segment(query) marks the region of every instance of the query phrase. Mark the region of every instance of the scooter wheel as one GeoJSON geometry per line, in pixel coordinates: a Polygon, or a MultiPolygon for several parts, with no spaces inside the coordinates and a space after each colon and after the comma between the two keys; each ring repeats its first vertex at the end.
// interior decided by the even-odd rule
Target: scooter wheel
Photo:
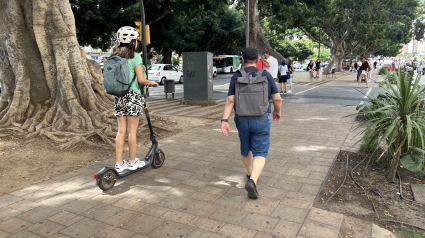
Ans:
{"type": "Polygon", "coordinates": [[[99,188],[103,190],[104,191],[111,189],[114,185],[117,179],[117,176],[115,172],[116,171],[110,170],[103,174],[103,175],[100,179],[98,184],[99,188]]]}
{"type": "Polygon", "coordinates": [[[165,160],[165,155],[161,150],[159,153],[155,154],[154,158],[153,159],[152,164],[151,164],[154,169],[160,168],[163,164],[165,160]]]}

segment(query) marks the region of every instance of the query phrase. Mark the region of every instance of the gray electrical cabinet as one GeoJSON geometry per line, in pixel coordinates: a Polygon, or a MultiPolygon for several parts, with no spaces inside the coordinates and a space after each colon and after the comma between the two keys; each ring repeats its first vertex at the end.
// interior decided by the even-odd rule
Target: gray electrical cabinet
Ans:
{"type": "Polygon", "coordinates": [[[184,100],[193,101],[206,102],[210,102],[213,98],[213,54],[209,52],[183,52],[183,66],[184,88],[184,100]]]}

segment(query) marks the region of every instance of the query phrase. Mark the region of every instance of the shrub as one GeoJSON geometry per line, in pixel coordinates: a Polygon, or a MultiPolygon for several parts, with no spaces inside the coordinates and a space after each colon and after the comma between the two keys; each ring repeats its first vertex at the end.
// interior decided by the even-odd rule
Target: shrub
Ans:
{"type": "MultiPolygon", "coordinates": [[[[383,87],[384,91],[379,93],[376,99],[371,100],[371,105],[360,105],[358,114],[365,115],[368,117],[358,125],[357,129],[367,127],[363,131],[363,137],[362,141],[371,143],[377,141],[378,145],[384,142],[387,146],[388,153],[392,158],[391,165],[389,170],[388,179],[394,182],[396,173],[400,160],[406,169],[414,171],[422,171],[424,167],[424,157],[425,151],[423,150],[425,143],[425,121],[424,117],[425,113],[425,108],[423,102],[423,95],[425,91],[425,86],[419,86],[419,78],[413,81],[413,75],[405,73],[399,70],[393,74],[397,84],[395,88],[386,78],[383,87]]],[[[374,145],[368,145],[371,149],[374,145]]]]}
{"type": "Polygon", "coordinates": [[[384,76],[387,81],[391,84],[396,84],[397,82],[397,74],[394,72],[387,72],[384,76]]]}
{"type": "Polygon", "coordinates": [[[387,72],[389,66],[387,65],[382,66],[379,70],[378,75],[385,75],[387,72]]]}

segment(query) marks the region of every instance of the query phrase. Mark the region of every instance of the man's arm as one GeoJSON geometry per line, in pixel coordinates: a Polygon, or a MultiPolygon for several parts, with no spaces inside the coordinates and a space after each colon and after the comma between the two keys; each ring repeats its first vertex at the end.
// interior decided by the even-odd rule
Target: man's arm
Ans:
{"type": "Polygon", "coordinates": [[[281,97],[279,93],[278,93],[270,95],[272,96],[273,104],[274,104],[273,119],[275,121],[279,121],[281,117],[281,110],[282,102],[281,97]]]}
{"type": "MultiPolygon", "coordinates": [[[[235,103],[234,98],[235,100],[235,96],[233,95],[231,95],[227,97],[222,119],[229,119],[230,116],[233,109],[235,103]]],[[[228,122],[222,122],[222,133],[227,136],[228,136],[228,131],[230,131],[230,128],[228,122]]],[[[280,98],[280,95],[279,96],[280,98]]]]}

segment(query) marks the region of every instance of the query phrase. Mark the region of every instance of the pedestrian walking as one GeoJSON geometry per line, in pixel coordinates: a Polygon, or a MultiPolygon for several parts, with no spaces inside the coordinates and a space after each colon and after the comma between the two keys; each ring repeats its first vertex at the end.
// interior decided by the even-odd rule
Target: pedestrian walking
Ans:
{"type": "Polygon", "coordinates": [[[369,69],[367,73],[367,79],[369,82],[372,78],[371,79],[372,71],[373,70],[371,66],[372,64],[371,59],[368,60],[369,69]]]}
{"type": "Polygon", "coordinates": [[[269,73],[271,74],[275,81],[279,80],[278,79],[277,77],[278,73],[278,63],[277,59],[272,56],[271,56],[269,51],[265,51],[263,55],[264,55],[265,58],[270,65],[270,69],[269,73]]]}
{"type": "Polygon", "coordinates": [[[422,65],[423,64],[418,64],[417,69],[418,76],[419,75],[421,75],[423,70],[422,65]]]}
{"type": "Polygon", "coordinates": [[[376,69],[377,63],[377,61],[376,61],[372,64],[374,65],[374,69],[376,69]]]}
{"type": "Polygon", "coordinates": [[[316,77],[319,78],[320,73],[321,63],[319,59],[317,59],[316,62],[316,68],[315,69],[316,73],[316,77]]]}
{"type": "Polygon", "coordinates": [[[137,38],[139,35],[135,28],[127,26],[119,28],[117,35],[119,45],[114,47],[111,57],[120,57],[127,60],[127,63],[129,67],[129,75],[128,82],[130,85],[130,90],[123,96],[114,96],[114,115],[117,119],[118,125],[118,130],[116,138],[116,162],[115,169],[119,172],[126,170],[135,170],[145,166],[145,162],[136,158],[136,150],[137,146],[136,139],[136,134],[140,119],[140,117],[143,113],[143,105],[144,99],[141,93],[138,83],[145,85],[152,86],[156,84],[154,81],[149,81],[143,76],[142,60],[141,56],[135,52],[138,44],[137,38]],[[123,159],[123,153],[126,135],[128,135],[129,159],[130,159],[128,163],[123,159]]]}
{"type": "Polygon", "coordinates": [[[355,87],[360,87],[360,86],[362,79],[365,79],[366,83],[366,88],[368,88],[369,84],[368,86],[367,72],[369,71],[370,67],[367,60],[367,58],[366,56],[362,58],[362,64],[360,68],[359,67],[359,71],[361,71],[360,77],[358,83],[359,84],[355,87]]]}
{"type": "Polygon", "coordinates": [[[288,75],[287,77],[288,66],[286,64],[285,60],[282,60],[281,63],[280,67],[279,65],[279,70],[281,75],[279,79],[279,83],[281,84],[281,89],[280,93],[286,94],[287,92],[287,83],[288,75]],[[284,87],[284,92],[283,90],[284,87]]]}
{"type": "Polygon", "coordinates": [[[240,70],[244,68],[242,60],[240,60],[238,70],[240,70]]]}
{"type": "Polygon", "coordinates": [[[274,121],[279,121],[281,117],[281,107],[282,103],[281,98],[273,78],[268,72],[256,68],[258,51],[255,48],[249,47],[243,50],[242,56],[245,65],[245,69],[235,73],[230,82],[228,95],[223,113],[221,130],[226,137],[231,128],[227,122],[234,108],[235,114],[234,120],[237,128],[240,141],[241,159],[247,171],[247,182],[244,186],[248,193],[248,197],[256,199],[259,195],[256,187],[258,179],[264,167],[266,160],[270,144],[270,135],[271,121],[270,117],[271,109],[270,100],[272,100],[274,105],[273,118],[274,121]],[[263,95],[268,95],[268,97],[263,97],[263,95]]]}
{"type": "Polygon", "coordinates": [[[290,58],[289,56],[287,59],[288,64],[288,68],[287,77],[288,77],[287,82],[288,87],[289,85],[289,91],[288,89],[287,93],[292,93],[292,82],[294,67],[292,60],[291,56],[290,58]],[[289,75],[288,73],[289,71],[289,75]]]}
{"type": "Polygon", "coordinates": [[[422,75],[424,75],[425,73],[425,69],[424,71],[425,67],[425,60],[422,64],[422,70],[423,68],[422,75]]]}
{"type": "Polygon", "coordinates": [[[357,82],[359,82],[359,77],[360,79],[361,72],[360,68],[362,64],[363,63],[359,62],[357,64],[357,71],[356,69],[357,73],[357,82]]]}

